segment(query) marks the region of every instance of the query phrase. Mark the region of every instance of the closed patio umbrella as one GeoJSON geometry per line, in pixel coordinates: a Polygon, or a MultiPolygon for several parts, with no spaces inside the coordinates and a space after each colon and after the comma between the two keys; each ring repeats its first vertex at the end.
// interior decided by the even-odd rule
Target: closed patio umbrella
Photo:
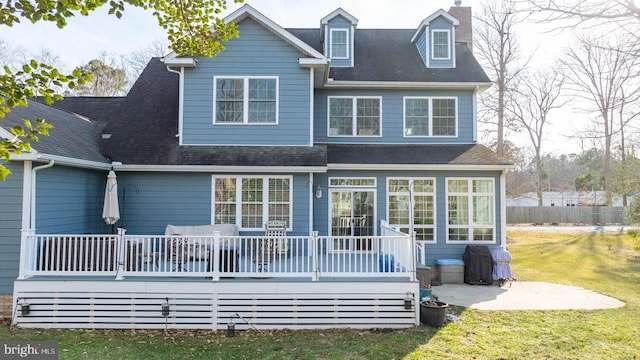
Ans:
{"type": "Polygon", "coordinates": [[[108,174],[104,200],[103,212],[102,216],[104,220],[107,224],[114,225],[120,218],[117,190],[117,183],[115,171],[111,170],[108,174]]]}

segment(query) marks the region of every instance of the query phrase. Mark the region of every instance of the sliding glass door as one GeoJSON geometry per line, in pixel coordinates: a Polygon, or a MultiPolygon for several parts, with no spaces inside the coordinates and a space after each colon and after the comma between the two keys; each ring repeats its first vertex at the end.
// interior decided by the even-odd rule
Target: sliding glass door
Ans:
{"type": "Polygon", "coordinates": [[[371,239],[360,239],[357,237],[364,237],[373,236],[376,222],[375,215],[375,191],[369,190],[341,190],[330,190],[331,202],[331,236],[338,237],[333,242],[333,251],[348,251],[352,250],[365,251],[371,250],[371,239]]]}

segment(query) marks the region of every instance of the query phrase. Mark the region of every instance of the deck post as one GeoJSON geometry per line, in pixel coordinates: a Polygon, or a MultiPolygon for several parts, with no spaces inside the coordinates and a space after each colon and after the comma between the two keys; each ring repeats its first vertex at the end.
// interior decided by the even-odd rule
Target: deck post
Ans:
{"type": "Polygon", "coordinates": [[[312,281],[318,281],[319,277],[318,264],[318,237],[319,235],[318,231],[313,231],[312,234],[312,262],[313,272],[312,281]]]}
{"type": "Polygon", "coordinates": [[[31,236],[35,235],[35,229],[21,229],[20,256],[19,274],[18,279],[25,279],[31,276],[29,273],[34,270],[32,264],[32,260],[36,256],[30,252],[35,251],[36,247],[29,244],[30,235],[31,236]]]}
{"type": "Polygon", "coordinates": [[[124,276],[125,252],[125,237],[126,229],[122,228],[118,228],[117,247],[118,251],[117,252],[117,265],[116,280],[123,280],[124,276]]]}
{"type": "Polygon", "coordinates": [[[211,270],[213,273],[212,277],[212,281],[220,281],[220,249],[221,231],[213,231],[213,254],[210,255],[209,261],[211,266],[211,270]],[[211,265],[211,260],[213,262],[211,265]]]}

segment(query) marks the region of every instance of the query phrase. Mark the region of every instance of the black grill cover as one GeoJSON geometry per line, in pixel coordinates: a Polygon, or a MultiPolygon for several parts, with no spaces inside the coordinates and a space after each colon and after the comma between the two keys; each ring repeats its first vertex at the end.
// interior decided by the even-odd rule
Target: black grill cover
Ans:
{"type": "Polygon", "coordinates": [[[487,246],[479,245],[468,245],[463,255],[463,260],[465,264],[464,277],[464,282],[468,284],[479,285],[477,284],[488,285],[493,284],[493,261],[491,253],[487,246]]]}

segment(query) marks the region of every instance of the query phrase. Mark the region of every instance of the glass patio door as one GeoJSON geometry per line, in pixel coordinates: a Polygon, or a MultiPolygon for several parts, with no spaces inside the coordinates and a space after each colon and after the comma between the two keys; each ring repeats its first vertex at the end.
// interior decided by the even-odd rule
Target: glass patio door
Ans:
{"type": "Polygon", "coordinates": [[[369,251],[372,247],[372,243],[371,239],[359,239],[356,237],[370,236],[374,236],[374,226],[376,222],[375,215],[375,192],[368,190],[330,190],[331,202],[331,236],[336,237],[333,241],[332,251],[348,251],[352,250],[363,251],[369,251]]]}

